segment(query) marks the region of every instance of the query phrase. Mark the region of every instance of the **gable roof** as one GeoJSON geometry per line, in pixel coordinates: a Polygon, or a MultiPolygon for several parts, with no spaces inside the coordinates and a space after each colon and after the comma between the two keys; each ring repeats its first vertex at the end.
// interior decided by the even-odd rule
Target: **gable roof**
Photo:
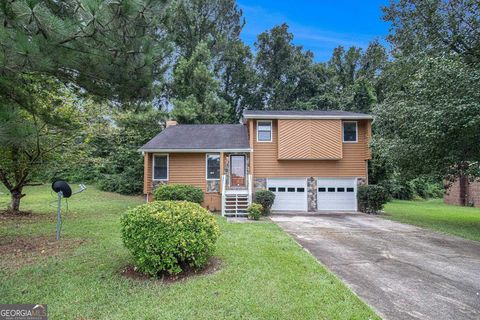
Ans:
{"type": "Polygon", "coordinates": [[[181,125],[169,126],[139,149],[139,151],[219,151],[223,150],[234,151],[249,151],[250,149],[246,126],[239,124],[196,125],[181,125]]]}
{"type": "Polygon", "coordinates": [[[243,110],[243,118],[246,119],[306,119],[304,118],[313,119],[373,119],[373,117],[368,114],[336,110],[311,110],[307,111],[297,110],[243,110]]]}

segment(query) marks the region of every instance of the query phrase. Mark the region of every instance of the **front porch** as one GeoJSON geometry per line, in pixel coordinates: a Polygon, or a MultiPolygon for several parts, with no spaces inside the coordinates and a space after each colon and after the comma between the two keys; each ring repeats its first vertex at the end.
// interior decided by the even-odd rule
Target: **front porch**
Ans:
{"type": "Polygon", "coordinates": [[[250,167],[250,153],[222,153],[221,155],[220,172],[222,173],[221,180],[222,210],[222,216],[243,216],[247,215],[247,209],[252,201],[252,177],[250,167]]]}

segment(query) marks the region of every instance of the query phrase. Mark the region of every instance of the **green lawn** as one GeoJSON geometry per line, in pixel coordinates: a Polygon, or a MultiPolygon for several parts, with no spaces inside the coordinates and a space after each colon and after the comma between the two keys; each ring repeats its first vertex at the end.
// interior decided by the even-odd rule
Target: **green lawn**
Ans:
{"type": "MultiPolygon", "coordinates": [[[[274,224],[269,222],[238,224],[227,223],[223,217],[217,217],[222,233],[216,254],[222,261],[221,269],[213,274],[193,277],[183,282],[167,285],[156,282],[127,279],[118,272],[131,261],[129,255],[122,245],[119,232],[119,217],[128,207],[143,203],[139,197],[128,197],[101,192],[91,187],[86,191],[70,199],[62,230],[63,240],[84,239],[84,243],[52,257],[36,260],[19,268],[0,263],[0,303],[48,303],[50,319],[271,319],[379,319],[376,315],[343,284],[274,224]]],[[[26,218],[16,221],[9,219],[0,219],[0,242],[12,236],[35,237],[42,235],[53,235],[55,231],[55,195],[50,193],[49,186],[27,188],[27,196],[23,200],[23,210],[33,210],[38,218],[26,218]]],[[[7,195],[0,195],[0,206],[5,206],[8,200],[7,195]]],[[[0,260],[9,257],[8,253],[0,252],[0,260]]]]}
{"type": "Polygon", "coordinates": [[[401,222],[420,226],[474,240],[480,241],[480,208],[463,207],[448,205],[444,204],[442,199],[435,199],[423,201],[404,201],[396,200],[389,203],[385,206],[385,212],[384,217],[401,222]]]}

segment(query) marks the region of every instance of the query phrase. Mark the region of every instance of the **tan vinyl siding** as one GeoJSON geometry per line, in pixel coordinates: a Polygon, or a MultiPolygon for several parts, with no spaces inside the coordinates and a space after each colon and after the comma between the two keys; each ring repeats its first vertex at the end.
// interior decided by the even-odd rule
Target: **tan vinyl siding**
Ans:
{"type": "Polygon", "coordinates": [[[310,159],[342,159],[342,124],[341,120],[278,120],[278,159],[293,160],[310,159]]]}
{"type": "Polygon", "coordinates": [[[204,200],[202,206],[210,210],[214,210],[216,211],[221,210],[221,196],[217,193],[206,193],[206,153],[169,153],[169,177],[168,184],[189,184],[201,188],[204,193],[204,200]]]}
{"type": "MultiPolygon", "coordinates": [[[[254,160],[256,178],[281,177],[304,177],[309,176],[332,177],[366,177],[366,168],[365,153],[367,121],[358,121],[358,143],[342,143],[342,159],[338,160],[278,160],[278,124],[276,120],[272,121],[272,142],[257,142],[255,137],[253,145],[254,150],[253,154],[254,160]]],[[[254,125],[255,135],[256,138],[256,125],[254,125]]],[[[299,145],[303,141],[297,141],[299,145]]],[[[323,120],[311,120],[314,121],[325,121],[323,120]]]]}
{"type": "Polygon", "coordinates": [[[217,193],[205,193],[204,196],[204,201],[201,205],[211,211],[221,211],[221,195],[217,193]]]}
{"type": "Polygon", "coordinates": [[[168,184],[187,184],[199,187],[205,192],[206,190],[206,178],[205,176],[206,172],[205,165],[205,153],[169,153],[169,175],[168,184]]]}
{"type": "MultiPolygon", "coordinates": [[[[201,188],[204,193],[204,201],[201,205],[211,210],[221,210],[221,197],[219,193],[206,193],[206,162],[205,153],[169,153],[169,172],[167,184],[189,184],[201,188]]],[[[152,192],[152,181],[153,159],[152,153],[145,153],[144,164],[144,193],[149,195],[149,199],[153,201],[152,192]]]]}

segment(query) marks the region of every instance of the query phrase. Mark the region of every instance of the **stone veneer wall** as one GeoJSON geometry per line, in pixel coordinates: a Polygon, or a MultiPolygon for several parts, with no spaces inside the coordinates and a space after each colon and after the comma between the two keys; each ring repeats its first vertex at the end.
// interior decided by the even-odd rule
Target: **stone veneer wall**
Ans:
{"type": "Polygon", "coordinates": [[[365,178],[357,178],[357,186],[359,186],[366,185],[367,183],[367,179],[365,178]]]}
{"type": "Polygon", "coordinates": [[[157,181],[153,180],[152,183],[153,188],[152,189],[152,194],[154,190],[160,185],[167,184],[167,181],[157,181]]]}
{"type": "Polygon", "coordinates": [[[313,177],[309,177],[308,179],[307,177],[307,204],[308,212],[313,212],[317,211],[317,179],[313,177]]]}
{"type": "Polygon", "coordinates": [[[220,180],[207,180],[207,185],[206,192],[220,192],[220,180]]]}
{"type": "Polygon", "coordinates": [[[265,178],[255,178],[254,181],[254,191],[263,190],[267,189],[267,179],[265,178]]]}

